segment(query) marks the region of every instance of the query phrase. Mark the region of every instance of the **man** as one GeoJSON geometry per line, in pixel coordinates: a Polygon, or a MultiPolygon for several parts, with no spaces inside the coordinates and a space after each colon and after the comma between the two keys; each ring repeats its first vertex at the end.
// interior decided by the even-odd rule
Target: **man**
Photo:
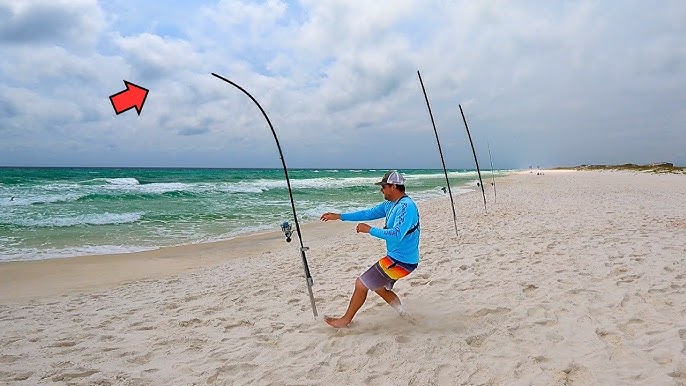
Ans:
{"type": "Polygon", "coordinates": [[[324,213],[321,217],[322,221],[338,220],[349,221],[362,221],[378,219],[385,217],[386,223],[383,229],[372,227],[365,223],[358,223],[355,230],[359,233],[367,233],[375,237],[385,240],[387,252],[382,258],[356,279],[353,293],[346,313],[341,318],[325,317],[325,322],[336,328],[348,326],[357,312],[365,302],[369,290],[375,291],[379,295],[402,316],[407,315],[403,309],[399,298],[392,290],[394,283],[399,279],[409,274],[417,267],[419,260],[419,241],[420,237],[419,218],[419,212],[413,200],[405,194],[405,179],[397,170],[391,170],[384,175],[381,181],[375,184],[381,186],[385,201],[369,209],[350,213],[324,213]]]}

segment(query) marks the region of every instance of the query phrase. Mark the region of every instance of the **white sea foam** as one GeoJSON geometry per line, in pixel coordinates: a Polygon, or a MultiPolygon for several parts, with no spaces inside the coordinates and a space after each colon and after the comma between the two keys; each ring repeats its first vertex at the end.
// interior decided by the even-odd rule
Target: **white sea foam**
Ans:
{"type": "Polygon", "coordinates": [[[250,233],[256,233],[268,231],[273,231],[280,230],[279,226],[280,222],[274,222],[276,223],[267,224],[246,226],[241,228],[229,231],[216,236],[207,236],[199,240],[198,242],[205,242],[220,241],[234,238],[238,236],[250,233]]]}
{"type": "MultiPolygon", "coordinates": [[[[435,173],[411,174],[404,174],[407,180],[418,179],[444,178],[445,178],[445,172],[437,172],[435,173]]],[[[451,177],[456,178],[463,178],[477,175],[477,171],[448,171],[447,173],[449,178],[451,177]]]]}
{"type": "Polygon", "coordinates": [[[110,191],[119,191],[150,194],[161,194],[171,192],[206,193],[220,192],[225,193],[260,193],[271,188],[278,188],[287,186],[285,181],[265,180],[256,180],[258,181],[231,183],[226,182],[208,183],[198,183],[166,182],[142,184],[116,184],[108,185],[104,188],[110,191]]]}
{"type": "MultiPolygon", "coordinates": [[[[377,177],[353,177],[345,178],[325,177],[321,178],[291,179],[290,182],[292,188],[305,189],[341,188],[345,187],[366,186],[370,186],[379,180],[377,177]]],[[[287,185],[285,180],[261,179],[253,181],[241,183],[243,187],[247,188],[268,190],[271,189],[285,189],[287,185]]]]}
{"type": "Polygon", "coordinates": [[[148,247],[128,245],[86,245],[85,246],[58,248],[25,248],[15,249],[11,248],[0,251],[0,262],[15,261],[41,260],[55,258],[64,258],[76,256],[85,256],[126,253],[130,253],[158,249],[158,247],[148,247]]]}
{"type": "Polygon", "coordinates": [[[0,200],[0,207],[5,206],[9,207],[12,206],[27,206],[37,204],[45,204],[63,202],[75,201],[87,194],[83,193],[71,192],[71,193],[52,194],[48,193],[44,194],[36,193],[24,196],[13,196],[0,200]],[[14,197],[14,199],[10,198],[14,197]]]}
{"type": "Polygon", "coordinates": [[[109,184],[116,185],[138,185],[141,183],[135,178],[105,178],[101,180],[103,180],[109,184]]]}
{"type": "MultiPolygon", "coordinates": [[[[439,187],[437,189],[429,191],[418,192],[414,193],[410,193],[410,196],[417,201],[425,200],[430,199],[441,197],[448,197],[447,190],[445,194],[439,187]]],[[[454,188],[456,187],[451,187],[452,196],[456,196],[467,193],[472,192],[472,189],[464,188],[460,187],[454,188]]]]}
{"type": "Polygon", "coordinates": [[[106,212],[101,214],[86,214],[74,216],[64,216],[42,217],[40,219],[28,218],[14,218],[7,220],[7,224],[29,227],[67,227],[81,225],[99,225],[118,224],[133,223],[137,221],[142,217],[142,213],[123,213],[119,214],[106,212]]]}
{"type": "MultiPolygon", "coordinates": [[[[228,183],[222,184],[217,187],[220,192],[231,193],[261,193],[269,189],[265,186],[259,186],[259,184],[252,182],[248,183],[242,182],[237,183],[228,183]]],[[[285,181],[283,184],[284,188],[286,186],[285,181]]]]}
{"type": "Polygon", "coordinates": [[[136,186],[135,190],[143,193],[154,194],[159,194],[178,191],[180,192],[187,191],[191,192],[195,190],[195,186],[193,184],[183,183],[151,183],[149,184],[144,184],[136,186]]]}

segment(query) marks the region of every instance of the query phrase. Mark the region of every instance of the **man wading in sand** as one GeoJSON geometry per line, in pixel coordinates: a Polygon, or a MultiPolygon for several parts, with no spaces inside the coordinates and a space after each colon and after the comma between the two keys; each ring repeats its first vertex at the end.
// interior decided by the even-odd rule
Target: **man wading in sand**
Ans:
{"type": "Polygon", "coordinates": [[[324,321],[333,327],[338,328],[347,326],[364,303],[369,289],[374,291],[380,296],[402,316],[407,315],[402,306],[399,298],[392,290],[394,283],[399,279],[409,274],[417,267],[419,260],[419,241],[420,237],[419,212],[413,200],[405,194],[404,177],[397,171],[393,170],[386,173],[376,185],[380,185],[385,201],[370,209],[349,213],[324,213],[321,217],[322,221],[338,220],[347,221],[362,221],[386,218],[386,223],[383,229],[372,227],[365,223],[358,223],[355,230],[359,233],[366,233],[386,241],[387,254],[356,279],[355,286],[347,311],[342,317],[336,318],[325,316],[324,321]]]}

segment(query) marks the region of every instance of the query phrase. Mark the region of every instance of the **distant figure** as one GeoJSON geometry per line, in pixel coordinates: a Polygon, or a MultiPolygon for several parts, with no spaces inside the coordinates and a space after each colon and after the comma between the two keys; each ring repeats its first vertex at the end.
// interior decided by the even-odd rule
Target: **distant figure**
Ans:
{"type": "Polygon", "coordinates": [[[11,201],[13,201],[15,197],[13,195],[10,200],[11,201]]]}
{"type": "Polygon", "coordinates": [[[345,221],[364,221],[385,218],[386,223],[383,229],[374,227],[364,223],[358,223],[355,230],[359,233],[367,233],[386,242],[386,254],[366,271],[356,279],[353,293],[346,312],[343,316],[337,318],[326,316],[323,321],[335,328],[339,328],[348,326],[357,312],[365,302],[369,290],[374,291],[380,296],[402,316],[407,316],[397,295],[393,290],[394,283],[399,279],[408,275],[419,265],[419,241],[420,237],[419,212],[413,200],[405,194],[405,178],[397,171],[393,170],[386,173],[380,182],[375,183],[381,186],[380,190],[384,197],[384,201],[370,209],[344,214],[326,212],[321,217],[322,221],[340,220],[345,221]]]}
{"type": "Polygon", "coordinates": [[[442,187],[441,190],[444,192],[442,193],[447,193],[447,191],[446,187],[442,187]]]}
{"type": "Polygon", "coordinates": [[[481,186],[479,182],[477,182],[477,187],[480,187],[481,186]]]}

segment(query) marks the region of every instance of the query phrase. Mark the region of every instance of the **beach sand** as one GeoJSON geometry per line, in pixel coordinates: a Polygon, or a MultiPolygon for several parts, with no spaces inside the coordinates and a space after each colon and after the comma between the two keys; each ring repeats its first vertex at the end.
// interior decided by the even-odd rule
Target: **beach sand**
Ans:
{"type": "Polygon", "coordinates": [[[544,170],[542,175],[522,171],[497,180],[497,205],[487,182],[488,212],[484,211],[480,190],[455,197],[459,232],[456,236],[448,197],[420,203],[422,230],[420,267],[395,287],[412,319],[401,318],[373,292],[349,328],[335,330],[321,321],[321,315],[340,315],[345,311],[355,278],[384,253],[382,241],[354,232],[355,223],[321,223],[302,226],[320,319],[313,317],[303,275],[297,239],[287,244],[280,232],[255,235],[225,242],[169,248],[141,253],[0,264],[0,384],[154,385],[293,384],[448,385],[686,385],[686,175],[624,172],[544,170]]]}

